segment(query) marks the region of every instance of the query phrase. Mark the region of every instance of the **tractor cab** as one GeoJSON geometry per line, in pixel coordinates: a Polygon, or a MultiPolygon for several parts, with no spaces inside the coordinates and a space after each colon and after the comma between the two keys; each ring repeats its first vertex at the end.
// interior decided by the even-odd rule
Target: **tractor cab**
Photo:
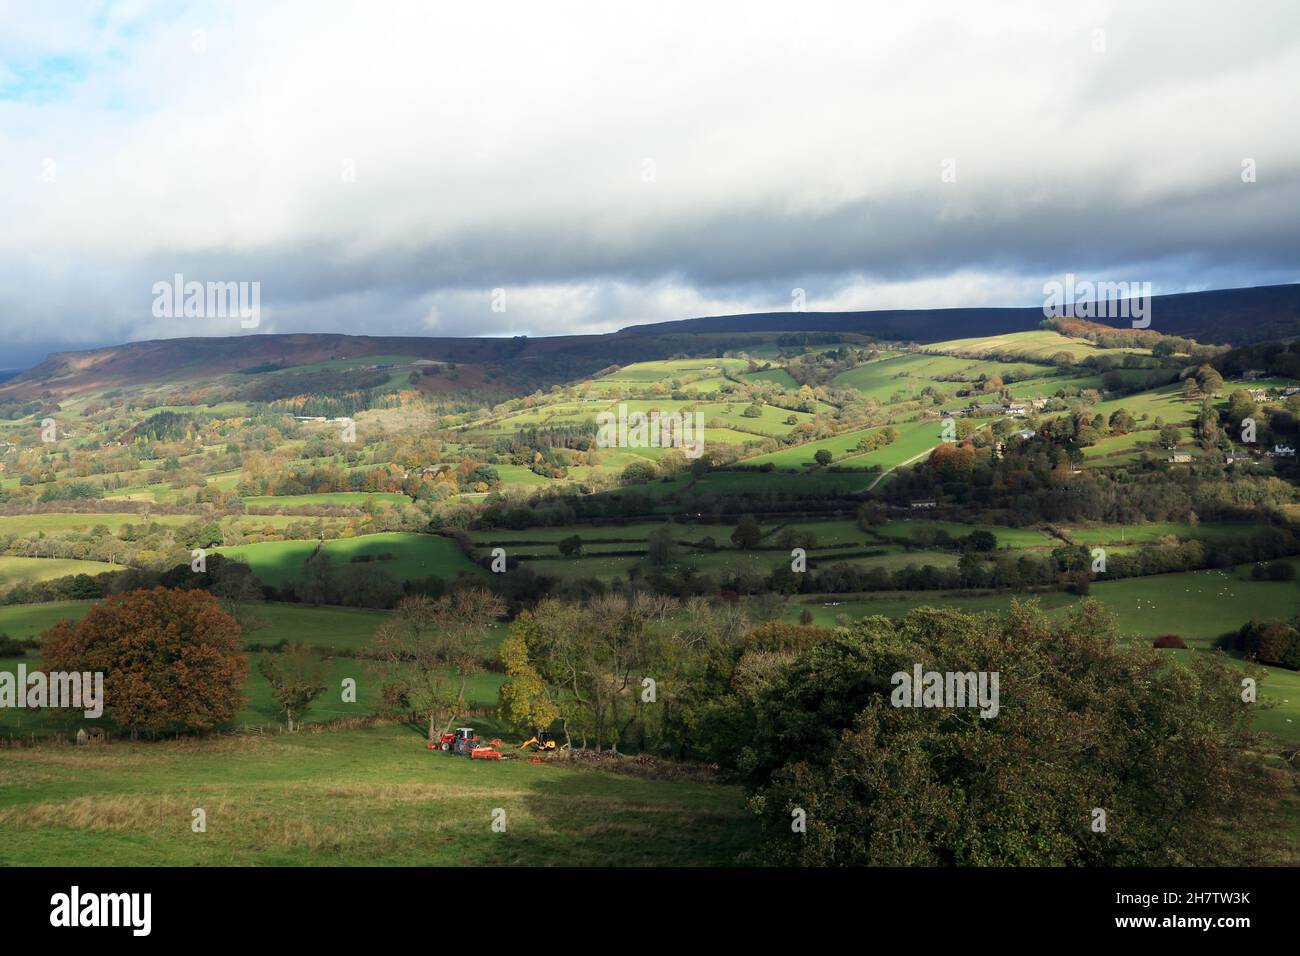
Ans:
{"type": "MultiPolygon", "coordinates": [[[[468,754],[472,748],[478,741],[473,728],[464,727],[457,728],[454,732],[442,733],[436,747],[444,752],[451,752],[459,754],[468,754]]],[[[429,748],[433,749],[435,745],[431,743],[429,748]]]]}
{"type": "Polygon", "coordinates": [[[457,728],[451,743],[451,752],[457,755],[470,756],[474,748],[480,744],[479,739],[476,735],[473,728],[464,727],[457,728]]]}
{"type": "Polygon", "coordinates": [[[500,760],[507,757],[500,752],[501,740],[495,739],[490,742],[484,742],[476,734],[473,728],[462,727],[456,729],[454,733],[444,733],[436,744],[432,741],[427,745],[431,749],[439,749],[452,755],[464,756],[474,759],[500,760]]]}

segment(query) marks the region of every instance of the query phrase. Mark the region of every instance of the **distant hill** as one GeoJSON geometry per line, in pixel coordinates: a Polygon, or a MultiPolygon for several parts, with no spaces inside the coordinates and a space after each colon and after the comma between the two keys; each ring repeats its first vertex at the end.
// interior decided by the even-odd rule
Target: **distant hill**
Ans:
{"type": "Polygon", "coordinates": [[[481,385],[491,369],[508,375],[513,392],[593,373],[611,363],[610,355],[624,355],[623,362],[660,358],[664,348],[653,338],[620,335],[493,338],[440,338],[301,333],[163,339],[88,350],[51,353],[45,361],[0,384],[0,399],[30,397],[47,391],[63,395],[146,383],[199,381],[242,372],[252,374],[324,363],[354,362],[373,356],[376,364],[391,364],[393,357],[455,364],[459,368],[455,381],[460,388],[481,385]]]}
{"type": "MultiPolygon", "coordinates": [[[[705,317],[627,327],[620,331],[643,335],[695,333],[727,333],[769,331],[824,331],[855,332],[885,338],[931,342],[1032,330],[1044,319],[1041,307],[1027,308],[969,308],[840,312],[775,312],[705,317]]],[[[1300,283],[1249,288],[1174,294],[1152,298],[1152,331],[1191,338],[1207,343],[1240,345],[1300,335],[1300,283]]],[[[1119,327],[1130,325],[1127,320],[1101,322],[1119,327]]]]}
{"type": "MultiPolygon", "coordinates": [[[[198,381],[220,376],[375,357],[377,365],[396,356],[458,365],[455,379],[428,379],[423,387],[434,391],[493,386],[517,394],[590,375],[610,365],[660,359],[684,352],[742,348],[751,343],[732,337],[760,333],[814,331],[848,333],[924,343],[1033,330],[1044,320],[1041,308],[960,308],[819,313],[779,312],[704,317],[633,326],[609,334],[526,338],[447,338],[321,334],[261,334],[157,340],[89,350],[53,353],[39,365],[0,383],[0,400],[22,400],[48,392],[60,395],[148,383],[198,381]]],[[[1152,330],[1208,343],[1249,344],[1300,335],[1300,284],[1156,296],[1152,304],[1152,330]]],[[[1106,323],[1126,327],[1126,319],[1106,323]]]]}

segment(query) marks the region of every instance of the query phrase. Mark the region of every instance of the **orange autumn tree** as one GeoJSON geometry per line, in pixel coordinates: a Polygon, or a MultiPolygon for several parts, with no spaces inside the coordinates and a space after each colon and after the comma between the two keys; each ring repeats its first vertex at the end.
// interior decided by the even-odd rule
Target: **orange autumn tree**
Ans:
{"type": "Polygon", "coordinates": [[[118,594],[94,606],[79,622],[61,621],[43,635],[44,662],[48,670],[104,672],[105,715],[121,728],[150,735],[167,731],[212,729],[231,719],[243,703],[243,685],[249,666],[241,651],[241,629],[207,591],[160,588],[118,594]]]}

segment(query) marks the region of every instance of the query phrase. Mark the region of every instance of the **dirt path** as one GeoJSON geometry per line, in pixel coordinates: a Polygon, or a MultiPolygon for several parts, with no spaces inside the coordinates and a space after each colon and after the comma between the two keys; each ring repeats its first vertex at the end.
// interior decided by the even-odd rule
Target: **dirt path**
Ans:
{"type": "Polygon", "coordinates": [[[933,450],[939,446],[935,445],[912,457],[891,467],[891,468],[883,472],[868,486],[867,491],[873,490],[888,474],[897,469],[911,464],[916,461],[929,455],[933,450]]]}

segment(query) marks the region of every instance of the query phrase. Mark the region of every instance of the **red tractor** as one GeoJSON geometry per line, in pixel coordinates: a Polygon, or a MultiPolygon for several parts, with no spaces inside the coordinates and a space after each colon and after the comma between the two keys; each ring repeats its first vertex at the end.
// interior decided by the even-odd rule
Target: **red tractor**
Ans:
{"type": "Polygon", "coordinates": [[[441,736],[438,748],[453,755],[465,756],[474,759],[501,759],[504,757],[497,748],[501,745],[501,740],[495,740],[488,744],[481,741],[472,728],[457,728],[454,733],[446,733],[441,736]]]}

